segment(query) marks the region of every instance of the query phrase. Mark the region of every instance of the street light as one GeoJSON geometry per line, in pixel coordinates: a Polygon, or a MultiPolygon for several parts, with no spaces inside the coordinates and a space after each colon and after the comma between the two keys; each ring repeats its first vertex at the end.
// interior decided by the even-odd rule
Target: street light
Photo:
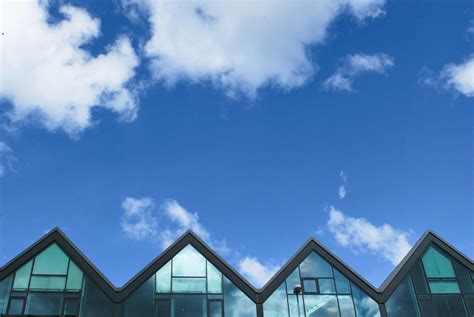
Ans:
{"type": "Polygon", "coordinates": [[[299,297],[300,292],[301,294],[302,288],[300,284],[296,284],[294,287],[293,291],[296,296],[297,300],[298,314],[298,316],[302,316],[300,314],[299,297]]]}

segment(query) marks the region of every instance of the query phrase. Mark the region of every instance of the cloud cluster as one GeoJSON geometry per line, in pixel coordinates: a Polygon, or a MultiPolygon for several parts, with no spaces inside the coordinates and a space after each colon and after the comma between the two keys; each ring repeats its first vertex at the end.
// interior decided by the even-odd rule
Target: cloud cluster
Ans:
{"type": "Polygon", "coordinates": [[[244,257],[238,262],[239,271],[242,275],[246,277],[254,286],[259,287],[263,287],[278,270],[280,266],[272,265],[268,264],[268,265],[261,263],[257,258],[253,257],[244,257]]]}
{"type": "Polygon", "coordinates": [[[137,111],[137,105],[131,92],[127,87],[127,83],[134,75],[134,70],[139,61],[128,38],[123,36],[107,48],[103,54],[93,55],[83,46],[90,43],[100,35],[100,21],[90,16],[85,10],[72,6],[65,5],[60,7],[60,12],[63,17],[59,22],[52,22],[48,9],[49,1],[24,1],[2,0],[2,36],[0,54],[1,65],[0,88],[0,95],[11,102],[12,108],[7,115],[13,124],[33,119],[50,130],[62,129],[74,137],[92,124],[91,111],[93,107],[102,107],[117,113],[122,120],[129,121],[135,119],[137,111]]]}
{"type": "Polygon", "coordinates": [[[155,205],[152,199],[148,197],[138,199],[127,197],[122,203],[123,214],[120,225],[123,233],[130,238],[136,240],[152,239],[158,235],[158,219],[152,212],[155,205]]]}
{"type": "Polygon", "coordinates": [[[169,85],[182,81],[210,83],[224,90],[230,95],[241,93],[253,98],[259,88],[269,85],[286,90],[301,86],[309,80],[315,72],[315,65],[308,51],[309,46],[323,43],[330,23],[339,15],[345,12],[351,14],[360,20],[379,16],[383,14],[384,0],[334,0],[272,1],[268,0],[249,2],[232,1],[228,2],[218,1],[193,0],[180,2],[156,1],[149,0],[146,7],[152,27],[152,36],[146,45],[145,51],[147,56],[152,59],[152,70],[155,78],[169,85]]]}
{"type": "Polygon", "coordinates": [[[16,159],[14,155],[13,150],[4,142],[0,141],[0,178],[4,176],[7,171],[11,171],[13,168],[13,163],[16,159]]]}
{"type": "Polygon", "coordinates": [[[394,66],[394,59],[387,54],[381,53],[371,55],[363,54],[355,54],[346,56],[341,66],[336,71],[336,72],[324,81],[323,87],[328,90],[354,92],[353,84],[356,77],[357,77],[364,73],[374,72],[380,74],[385,74],[388,69],[394,66]]]}
{"type": "Polygon", "coordinates": [[[384,224],[381,226],[375,226],[364,218],[355,218],[347,216],[332,206],[329,209],[329,219],[327,223],[328,230],[332,233],[339,244],[345,247],[349,247],[356,252],[368,252],[380,256],[394,265],[397,265],[409,251],[412,246],[409,241],[409,233],[403,231],[395,228],[388,224],[384,224]]]}

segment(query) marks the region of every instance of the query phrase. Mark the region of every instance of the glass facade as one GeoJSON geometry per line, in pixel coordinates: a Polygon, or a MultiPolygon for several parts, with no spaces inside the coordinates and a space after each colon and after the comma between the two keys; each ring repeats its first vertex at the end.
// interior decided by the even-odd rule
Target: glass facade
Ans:
{"type": "Polygon", "coordinates": [[[311,252],[303,261],[267,300],[263,305],[263,315],[266,317],[298,317],[302,316],[311,317],[380,317],[379,305],[346,277],[315,252],[311,252]]]}
{"type": "Polygon", "coordinates": [[[434,244],[428,246],[410,266],[402,269],[392,283],[398,283],[384,303],[384,294],[373,292],[368,286],[350,279],[337,264],[313,251],[299,263],[293,263],[294,269],[279,286],[274,281],[269,284],[273,292],[268,289],[257,291],[248,286],[220,262],[212,263],[190,243],[175,253],[155,272],[147,272],[148,278],[138,287],[128,286],[123,290],[116,290],[89,276],[86,272],[91,273],[92,267],[80,268],[57,243],[52,243],[9,272],[0,282],[0,316],[117,317],[383,317],[474,317],[474,274],[470,265],[457,256],[453,257],[434,244]]]}

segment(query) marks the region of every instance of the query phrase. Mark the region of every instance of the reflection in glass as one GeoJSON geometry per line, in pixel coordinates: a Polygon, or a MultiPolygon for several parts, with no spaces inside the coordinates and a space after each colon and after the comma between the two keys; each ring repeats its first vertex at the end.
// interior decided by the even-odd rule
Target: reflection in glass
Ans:
{"type": "Polygon", "coordinates": [[[34,293],[29,293],[27,298],[25,310],[25,314],[34,315],[61,315],[62,300],[63,298],[62,294],[56,294],[34,293]]]}
{"type": "Polygon", "coordinates": [[[222,273],[219,272],[212,264],[208,262],[207,265],[207,277],[208,289],[208,293],[222,293],[222,273]]]}
{"type": "Polygon", "coordinates": [[[336,286],[337,293],[340,294],[351,294],[349,280],[338,271],[339,270],[334,269],[334,274],[336,286]]]}
{"type": "Polygon", "coordinates": [[[188,244],[184,249],[179,252],[173,259],[173,264],[172,268],[173,272],[173,276],[190,277],[206,277],[206,260],[195,248],[188,244]]]}
{"type": "Polygon", "coordinates": [[[354,306],[352,296],[348,295],[338,295],[338,299],[341,317],[356,317],[355,314],[354,306]]]}
{"type": "Polygon", "coordinates": [[[330,295],[305,295],[304,297],[306,317],[339,317],[338,305],[337,301],[336,296],[330,295]]]}
{"type": "Polygon", "coordinates": [[[333,277],[332,270],[331,266],[321,257],[315,252],[311,252],[305,260],[300,264],[301,276],[304,277],[333,277]]]}
{"type": "Polygon", "coordinates": [[[29,282],[31,274],[32,265],[33,261],[29,261],[29,262],[16,271],[13,286],[13,288],[17,290],[21,290],[28,289],[29,286],[29,282]]]}
{"type": "Polygon", "coordinates": [[[433,294],[439,293],[440,294],[456,293],[460,293],[460,290],[457,282],[455,281],[444,281],[440,280],[438,281],[430,281],[429,284],[430,289],[433,294]]]}
{"type": "Polygon", "coordinates": [[[172,311],[174,317],[207,317],[207,313],[206,296],[204,295],[174,295],[172,298],[172,311]]]}
{"type": "Polygon", "coordinates": [[[166,264],[155,274],[156,278],[156,292],[161,293],[161,292],[166,293],[171,292],[171,261],[170,261],[166,264]]]}
{"type": "Polygon", "coordinates": [[[380,313],[378,304],[371,298],[356,286],[355,284],[351,283],[351,287],[355,306],[357,316],[372,317],[379,317],[380,313]]]}
{"type": "Polygon", "coordinates": [[[333,279],[320,279],[318,280],[319,284],[319,292],[322,294],[335,294],[336,292],[334,283],[333,279]]]}
{"type": "Polygon", "coordinates": [[[35,290],[54,290],[61,291],[65,289],[66,279],[66,277],[58,276],[32,276],[31,279],[30,285],[30,289],[35,290]]]}
{"type": "Polygon", "coordinates": [[[408,277],[404,279],[390,297],[385,306],[387,313],[389,317],[420,317],[420,313],[418,309],[416,296],[415,294],[410,276],[408,274],[408,277]]]}
{"type": "Polygon", "coordinates": [[[173,278],[172,283],[173,294],[174,293],[206,293],[206,278],[173,278]]]}
{"type": "Polygon", "coordinates": [[[4,280],[0,281],[0,314],[5,314],[6,312],[7,307],[9,299],[10,291],[12,286],[13,276],[11,275],[4,279],[4,280]]]}
{"type": "Polygon", "coordinates": [[[449,258],[436,249],[435,247],[431,246],[425,254],[423,255],[422,260],[427,278],[446,278],[450,277],[454,278],[455,276],[454,270],[451,262],[449,258]]]}
{"type": "Polygon", "coordinates": [[[224,308],[226,317],[256,317],[256,305],[253,301],[231,282],[224,276],[224,308]]]}
{"type": "Polygon", "coordinates": [[[222,317],[223,315],[223,311],[222,302],[220,301],[209,301],[209,317],[222,317]]]}
{"type": "Polygon", "coordinates": [[[264,317],[287,317],[288,315],[287,295],[285,290],[284,283],[265,301],[263,305],[264,317]]]}

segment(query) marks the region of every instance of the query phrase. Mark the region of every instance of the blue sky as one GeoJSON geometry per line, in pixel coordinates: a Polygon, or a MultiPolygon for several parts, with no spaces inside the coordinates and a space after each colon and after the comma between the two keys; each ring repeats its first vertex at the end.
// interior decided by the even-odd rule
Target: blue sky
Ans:
{"type": "Polygon", "coordinates": [[[0,82],[0,265],[4,264],[52,228],[58,225],[116,286],[120,286],[150,262],[171,241],[188,229],[194,230],[255,285],[260,285],[313,235],[377,287],[414,243],[429,227],[472,258],[474,254],[473,228],[474,224],[473,184],[474,10],[469,1],[338,1],[271,4],[267,1],[222,5],[217,2],[189,1],[180,6],[153,2],[51,1],[47,3],[3,1],[0,82]],[[22,27],[27,20],[31,28],[22,27]]]}

